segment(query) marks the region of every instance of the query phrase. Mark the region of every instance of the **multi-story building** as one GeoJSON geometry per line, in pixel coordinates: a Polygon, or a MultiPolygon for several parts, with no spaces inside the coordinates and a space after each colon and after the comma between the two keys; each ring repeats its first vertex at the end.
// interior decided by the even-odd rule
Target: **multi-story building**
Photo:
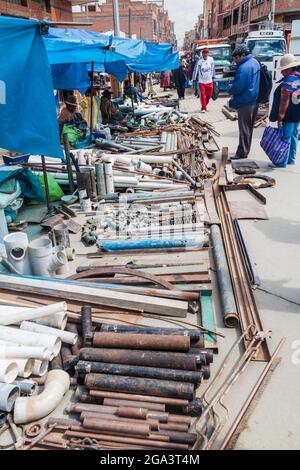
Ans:
{"type": "Polygon", "coordinates": [[[287,30],[290,30],[293,19],[300,19],[300,0],[278,0],[274,1],[270,0],[205,0],[204,7],[204,18],[208,18],[208,37],[228,37],[232,40],[246,35],[249,31],[253,31],[262,28],[272,28],[274,22],[275,28],[287,30]]]}
{"type": "MultiPolygon", "coordinates": [[[[134,36],[139,39],[144,39],[157,42],[167,42],[176,43],[176,39],[174,31],[174,24],[170,21],[168,13],[164,8],[164,0],[119,0],[120,30],[130,37],[134,36]]],[[[113,30],[113,0],[99,0],[96,2],[90,2],[82,0],[78,0],[78,4],[76,6],[76,0],[72,0],[73,4],[73,15],[74,21],[83,21],[93,23],[91,26],[85,28],[98,32],[105,32],[113,30]]]]}
{"type": "Polygon", "coordinates": [[[27,19],[30,18],[42,20],[73,22],[71,1],[67,0],[0,0],[0,16],[10,16],[23,18],[27,19]]]}
{"type": "Polygon", "coordinates": [[[196,38],[196,33],[195,29],[192,29],[192,30],[185,32],[185,35],[183,45],[183,49],[184,51],[188,51],[192,50],[192,45],[194,41],[196,38]]]}

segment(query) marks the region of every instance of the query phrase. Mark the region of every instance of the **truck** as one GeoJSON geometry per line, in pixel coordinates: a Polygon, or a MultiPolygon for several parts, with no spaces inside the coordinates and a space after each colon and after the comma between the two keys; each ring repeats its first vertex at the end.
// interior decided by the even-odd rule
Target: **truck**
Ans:
{"type": "Polygon", "coordinates": [[[215,82],[220,91],[226,91],[229,85],[232,83],[234,74],[232,68],[231,45],[228,43],[226,38],[217,39],[197,40],[193,42],[193,52],[200,56],[203,48],[209,48],[209,55],[214,59],[215,63],[215,82]]]}
{"type": "Polygon", "coordinates": [[[263,29],[261,30],[249,32],[245,40],[245,43],[249,50],[252,55],[256,58],[262,63],[266,65],[269,70],[273,70],[273,60],[275,56],[281,56],[285,54],[287,50],[287,44],[285,35],[284,31],[276,30],[269,30],[263,29]]]}

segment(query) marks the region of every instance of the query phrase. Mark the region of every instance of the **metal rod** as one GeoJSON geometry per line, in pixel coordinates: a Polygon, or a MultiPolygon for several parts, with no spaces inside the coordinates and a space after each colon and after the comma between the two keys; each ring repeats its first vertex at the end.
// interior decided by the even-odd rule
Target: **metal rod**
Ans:
{"type": "Polygon", "coordinates": [[[105,374],[91,374],[93,373],[85,375],[85,386],[90,389],[96,389],[129,393],[133,393],[137,391],[141,394],[167,397],[174,398],[179,398],[191,400],[194,399],[194,385],[190,383],[180,383],[164,380],[135,378],[126,376],[113,376],[105,374]]]}
{"type": "Polygon", "coordinates": [[[91,373],[111,374],[112,375],[136,377],[145,378],[149,378],[174,381],[179,382],[185,382],[192,383],[196,386],[200,384],[202,377],[201,371],[183,371],[172,369],[150,367],[134,366],[130,365],[114,364],[94,362],[79,361],[76,367],[76,371],[79,376],[91,373]]]}
{"type": "Polygon", "coordinates": [[[137,351],[127,349],[89,348],[83,348],[80,353],[80,360],[113,363],[118,364],[137,365],[153,367],[168,368],[183,370],[188,370],[197,371],[197,360],[196,356],[190,355],[183,353],[175,353],[152,351],[137,350],[137,351]]]}
{"type": "Polygon", "coordinates": [[[110,348],[117,348],[140,349],[176,351],[188,351],[190,347],[190,338],[187,336],[154,335],[124,333],[96,332],[93,338],[93,347],[110,348]]]}
{"type": "Polygon", "coordinates": [[[48,212],[50,211],[50,200],[49,189],[47,173],[46,166],[45,157],[43,156],[41,157],[42,161],[43,175],[45,187],[46,201],[48,212]]]}
{"type": "Polygon", "coordinates": [[[283,338],[278,345],[276,349],[261,374],[257,382],[253,388],[247,399],[235,420],[231,428],[227,434],[219,450],[226,450],[233,436],[246,413],[248,409],[259,390],[264,380],[272,366],[282,347],[285,341],[285,338],[283,338]]]}
{"type": "Polygon", "coordinates": [[[221,232],[218,225],[211,225],[211,235],[213,248],[214,258],[216,266],[217,276],[219,288],[221,296],[224,323],[226,327],[234,328],[238,326],[239,322],[239,318],[235,300],[230,276],[225,252],[221,232]]]}
{"type": "Polygon", "coordinates": [[[75,188],[74,183],[73,174],[72,163],[70,153],[70,148],[69,141],[67,133],[64,133],[63,135],[63,139],[65,154],[67,165],[68,176],[69,182],[69,189],[71,194],[73,194],[75,188]]]}
{"type": "Polygon", "coordinates": [[[92,60],[91,65],[91,100],[90,117],[90,133],[92,136],[93,128],[93,97],[94,79],[94,63],[92,60]]]}
{"type": "Polygon", "coordinates": [[[169,405],[180,406],[188,406],[189,401],[184,399],[177,399],[164,397],[150,396],[135,394],[120,393],[116,392],[112,392],[101,390],[90,390],[90,395],[94,397],[122,399],[128,400],[139,401],[143,402],[144,400],[149,401],[152,403],[157,403],[169,405]]]}

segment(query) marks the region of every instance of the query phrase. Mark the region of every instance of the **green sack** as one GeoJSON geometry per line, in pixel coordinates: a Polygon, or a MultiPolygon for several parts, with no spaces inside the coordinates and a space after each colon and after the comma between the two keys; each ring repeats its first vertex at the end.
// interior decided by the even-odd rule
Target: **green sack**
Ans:
{"type": "MultiPolygon", "coordinates": [[[[61,188],[58,184],[55,179],[51,174],[47,173],[48,184],[49,190],[49,194],[50,202],[54,202],[60,200],[64,195],[64,193],[61,188]]],[[[44,177],[42,173],[38,173],[37,175],[40,182],[42,186],[44,191],[45,191],[44,177]]]]}
{"type": "Polygon", "coordinates": [[[69,124],[64,124],[63,130],[62,131],[62,135],[66,134],[68,135],[68,139],[71,146],[74,146],[78,140],[80,140],[84,135],[83,131],[82,131],[78,129],[74,126],[69,124]]]}

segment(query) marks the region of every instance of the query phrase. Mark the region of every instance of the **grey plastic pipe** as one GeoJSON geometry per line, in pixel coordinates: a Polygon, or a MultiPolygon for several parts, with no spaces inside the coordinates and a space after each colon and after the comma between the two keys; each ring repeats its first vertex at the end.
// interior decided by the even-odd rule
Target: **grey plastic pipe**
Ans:
{"type": "Polygon", "coordinates": [[[8,359],[0,359],[0,382],[6,383],[10,383],[13,382],[16,378],[18,374],[18,368],[17,364],[13,361],[8,359]]]}
{"type": "Polygon", "coordinates": [[[73,345],[78,341],[78,335],[74,333],[49,327],[47,326],[37,324],[33,322],[25,321],[23,322],[22,322],[20,327],[22,330],[51,335],[53,335],[60,338],[63,343],[65,343],[73,345]]]}
{"type": "Polygon", "coordinates": [[[60,338],[52,335],[47,335],[45,334],[26,331],[26,332],[20,329],[4,326],[0,326],[0,340],[10,342],[31,346],[43,346],[52,351],[55,357],[57,356],[60,350],[61,346],[61,342],[60,338]]]}
{"type": "Polygon", "coordinates": [[[22,321],[28,320],[32,320],[50,316],[57,313],[62,312],[66,312],[67,308],[66,302],[62,302],[58,303],[52,304],[41,307],[22,309],[18,311],[13,312],[12,310],[7,313],[0,313],[0,325],[4,325],[3,326],[16,324],[22,321]]]}
{"type": "Polygon", "coordinates": [[[0,384],[0,410],[3,411],[10,412],[12,409],[16,400],[20,395],[20,388],[15,384],[0,384]]]}
{"type": "Polygon", "coordinates": [[[38,395],[29,397],[18,397],[15,402],[14,413],[14,420],[15,424],[23,424],[42,419],[56,409],[65,394],[69,390],[70,382],[70,378],[68,374],[61,370],[53,370],[48,373],[42,393],[38,395]]]}
{"type": "Polygon", "coordinates": [[[37,392],[38,386],[35,382],[28,380],[16,380],[11,384],[19,387],[21,393],[31,396],[37,392]]]}

